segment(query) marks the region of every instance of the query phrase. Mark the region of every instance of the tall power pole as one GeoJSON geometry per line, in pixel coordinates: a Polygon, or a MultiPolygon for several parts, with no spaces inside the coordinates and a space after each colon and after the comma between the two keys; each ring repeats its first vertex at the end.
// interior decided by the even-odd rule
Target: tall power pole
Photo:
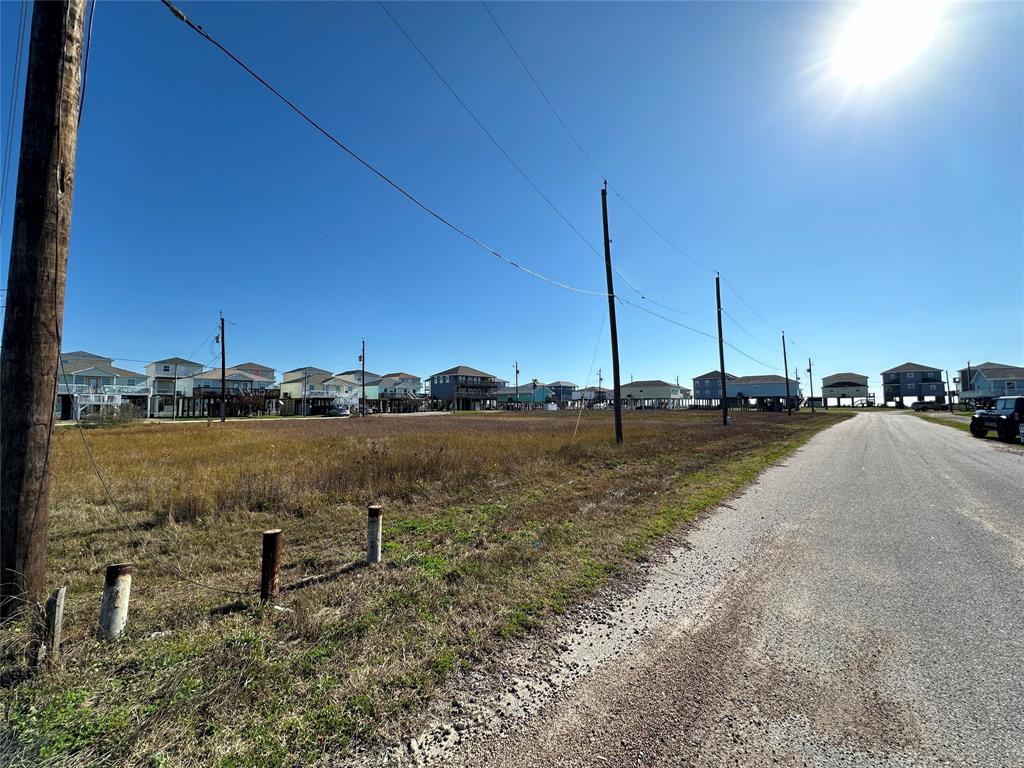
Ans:
{"type": "Polygon", "coordinates": [[[0,361],[0,428],[0,619],[12,616],[28,601],[39,601],[45,593],[49,483],[49,457],[55,407],[77,145],[83,23],[85,0],[64,0],[60,2],[38,2],[33,7],[5,313],[0,361]]]}
{"type": "Polygon", "coordinates": [[[226,417],[226,357],[225,334],[225,324],[223,314],[221,311],[220,320],[220,331],[219,338],[221,349],[221,390],[220,413],[220,421],[225,423],[226,417]]]}
{"type": "Polygon", "coordinates": [[[615,439],[617,444],[622,444],[623,440],[622,429],[620,387],[620,375],[615,307],[615,299],[612,268],[607,205],[607,181],[601,191],[606,274],[609,309],[610,333],[613,370],[615,439]]]}
{"type": "Polygon", "coordinates": [[[361,410],[360,415],[366,415],[366,395],[365,372],[365,339],[362,339],[361,346],[361,353],[359,357],[361,365],[361,410]]]}
{"type": "Polygon", "coordinates": [[[784,357],[784,374],[786,390],[787,410],[788,415],[792,416],[792,409],[790,395],[790,385],[788,369],[788,361],[786,349],[786,344],[784,330],[782,333],[782,345],[784,357]]]}
{"type": "Polygon", "coordinates": [[[726,378],[726,374],[724,360],[724,344],[720,287],[720,275],[716,273],[715,283],[716,293],[718,338],[720,362],[720,371],[721,403],[723,426],[728,426],[728,404],[726,378]]]}
{"type": "Polygon", "coordinates": [[[519,378],[520,370],[518,366],[518,362],[516,360],[514,364],[515,372],[515,383],[516,405],[515,407],[518,411],[519,405],[519,378]]]}
{"type": "Polygon", "coordinates": [[[813,368],[811,359],[809,357],[808,362],[808,367],[807,372],[809,376],[810,396],[811,412],[815,413],[814,395],[813,384],[813,368]]]}

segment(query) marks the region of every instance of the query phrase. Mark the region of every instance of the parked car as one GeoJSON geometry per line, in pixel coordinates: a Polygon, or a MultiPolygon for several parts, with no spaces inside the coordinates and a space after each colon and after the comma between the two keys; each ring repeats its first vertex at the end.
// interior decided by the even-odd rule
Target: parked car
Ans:
{"type": "Polygon", "coordinates": [[[915,411],[927,411],[931,410],[940,411],[944,411],[949,409],[948,403],[941,403],[937,401],[932,401],[928,402],[924,401],[920,401],[912,403],[911,408],[915,411]]]}
{"type": "Polygon", "coordinates": [[[1016,441],[1019,437],[1021,424],[1024,419],[1024,397],[997,397],[991,409],[978,409],[971,418],[970,431],[975,437],[984,438],[990,430],[994,430],[1000,440],[1008,442],[1016,441]]]}
{"type": "Polygon", "coordinates": [[[327,409],[324,415],[332,417],[346,417],[350,415],[350,409],[346,406],[337,407],[333,406],[327,409]]]}

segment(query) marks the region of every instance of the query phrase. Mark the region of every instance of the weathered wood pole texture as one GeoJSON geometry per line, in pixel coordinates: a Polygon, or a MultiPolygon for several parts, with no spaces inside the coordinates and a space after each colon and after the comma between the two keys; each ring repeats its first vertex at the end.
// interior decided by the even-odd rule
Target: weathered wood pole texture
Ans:
{"type": "Polygon", "coordinates": [[[49,481],[49,453],[56,392],[76,158],[82,36],[85,0],[35,2],[33,9],[10,257],[7,300],[0,357],[0,562],[0,618],[11,616],[28,602],[40,602],[45,594],[49,481]]]}

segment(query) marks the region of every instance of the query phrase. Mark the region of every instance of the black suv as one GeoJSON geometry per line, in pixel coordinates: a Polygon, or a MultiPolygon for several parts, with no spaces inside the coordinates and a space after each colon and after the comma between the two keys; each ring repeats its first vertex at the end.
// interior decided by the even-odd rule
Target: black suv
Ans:
{"type": "Polygon", "coordinates": [[[999,439],[1008,442],[1015,442],[1018,438],[1020,426],[1024,418],[1024,397],[1001,397],[996,399],[991,409],[978,409],[971,418],[970,433],[976,437],[983,438],[991,430],[995,430],[999,439]]]}

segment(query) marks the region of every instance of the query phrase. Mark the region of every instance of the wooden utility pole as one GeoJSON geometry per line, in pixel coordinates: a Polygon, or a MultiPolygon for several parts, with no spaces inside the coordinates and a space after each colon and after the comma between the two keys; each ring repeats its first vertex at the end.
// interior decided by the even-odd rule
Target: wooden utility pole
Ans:
{"type": "Polygon", "coordinates": [[[361,398],[361,416],[366,415],[366,402],[365,367],[365,339],[362,339],[361,352],[359,359],[361,366],[361,389],[362,393],[361,398]]]}
{"type": "Polygon", "coordinates": [[[612,268],[607,205],[607,181],[601,191],[606,274],[609,309],[610,333],[613,370],[613,382],[615,437],[617,445],[623,443],[621,411],[620,382],[620,375],[615,307],[615,299],[612,268]]]}
{"type": "Polygon", "coordinates": [[[722,316],[722,310],[720,288],[720,276],[716,272],[715,286],[716,293],[718,339],[720,362],[720,371],[721,403],[723,426],[728,426],[728,400],[727,393],[726,374],[724,360],[724,342],[722,316]]]}
{"type": "Polygon", "coordinates": [[[813,384],[813,368],[811,359],[809,357],[808,362],[808,367],[807,372],[809,376],[810,396],[810,401],[811,409],[812,413],[815,413],[814,395],[813,384]]]}
{"type": "Polygon", "coordinates": [[[0,519],[0,618],[12,617],[27,600],[37,602],[45,597],[50,443],[55,408],[77,144],[83,24],[85,0],[63,0],[59,2],[37,2],[33,7],[5,313],[0,362],[0,519]]]}
{"type": "Polygon", "coordinates": [[[520,370],[517,363],[519,362],[515,361],[515,381],[516,403],[515,409],[518,410],[519,408],[519,378],[520,370]]]}
{"type": "Polygon", "coordinates": [[[786,384],[786,389],[787,411],[790,417],[792,414],[792,409],[790,395],[790,385],[788,375],[788,361],[786,349],[786,344],[784,330],[782,333],[782,345],[784,357],[784,376],[786,384]]]}
{"type": "Polygon", "coordinates": [[[222,311],[220,317],[220,333],[219,338],[221,349],[221,391],[220,414],[220,421],[225,423],[226,417],[226,358],[225,335],[225,324],[222,311]]]}

